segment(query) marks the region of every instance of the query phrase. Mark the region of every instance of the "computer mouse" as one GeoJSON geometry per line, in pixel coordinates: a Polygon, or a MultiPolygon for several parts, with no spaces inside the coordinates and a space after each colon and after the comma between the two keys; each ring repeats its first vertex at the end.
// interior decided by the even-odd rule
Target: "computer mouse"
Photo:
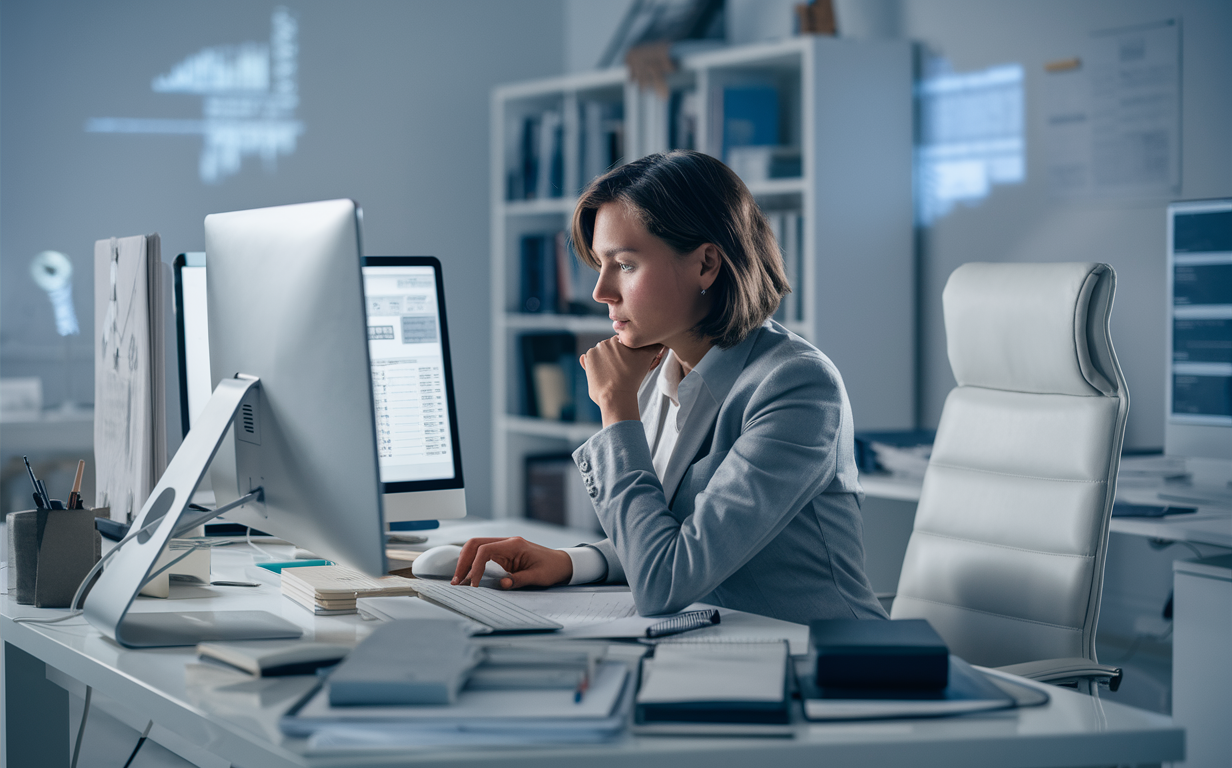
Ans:
{"type": "MultiPolygon", "coordinates": [[[[452,580],[462,548],[455,545],[442,545],[427,550],[418,556],[412,563],[412,574],[418,578],[452,580]]],[[[485,564],[485,574],[480,586],[497,586],[500,579],[508,575],[507,571],[497,563],[490,561],[485,564]]]]}

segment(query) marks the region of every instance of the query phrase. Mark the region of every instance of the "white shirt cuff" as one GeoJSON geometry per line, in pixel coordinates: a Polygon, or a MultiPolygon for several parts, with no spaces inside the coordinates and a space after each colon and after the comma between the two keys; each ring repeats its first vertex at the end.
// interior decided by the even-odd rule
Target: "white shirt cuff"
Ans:
{"type": "Polygon", "coordinates": [[[573,568],[573,574],[569,584],[572,585],[592,583],[601,580],[606,576],[607,568],[606,560],[601,552],[591,547],[583,546],[582,547],[566,548],[562,550],[568,554],[572,562],[573,568]]]}

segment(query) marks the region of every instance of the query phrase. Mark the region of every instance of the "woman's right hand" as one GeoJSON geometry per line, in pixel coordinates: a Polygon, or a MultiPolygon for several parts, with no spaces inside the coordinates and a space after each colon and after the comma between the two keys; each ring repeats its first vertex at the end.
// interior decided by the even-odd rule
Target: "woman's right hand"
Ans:
{"type": "Polygon", "coordinates": [[[621,420],[638,420],[640,415],[637,397],[640,386],[647,373],[659,365],[667,348],[659,344],[639,348],[628,348],[614,336],[599,343],[578,358],[587,376],[589,397],[600,407],[604,427],[621,420]]]}
{"type": "Polygon", "coordinates": [[[527,541],[520,537],[506,538],[473,538],[468,540],[461,550],[452,583],[479,586],[487,562],[492,561],[504,568],[510,574],[500,580],[500,587],[505,590],[531,586],[541,586],[546,587],[569,582],[573,575],[572,559],[566,552],[541,546],[527,541]]]}

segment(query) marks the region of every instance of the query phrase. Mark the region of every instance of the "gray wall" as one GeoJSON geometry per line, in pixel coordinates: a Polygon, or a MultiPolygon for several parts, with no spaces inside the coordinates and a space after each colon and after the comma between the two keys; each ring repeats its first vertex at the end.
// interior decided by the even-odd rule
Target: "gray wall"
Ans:
{"type": "Polygon", "coordinates": [[[921,260],[922,423],[936,425],[945,396],[954,384],[946,356],[940,294],[950,272],[967,261],[1105,261],[1118,271],[1118,293],[1112,319],[1113,340],[1126,377],[1132,402],[1126,439],[1127,447],[1162,447],[1164,422],[1165,210],[1169,197],[1120,201],[1066,201],[1053,197],[1047,181],[1043,93],[1044,63],[1081,54],[1088,32],[1172,18],[1182,19],[1181,199],[1232,196],[1232,4],[1224,0],[1037,0],[1014,3],[991,3],[984,0],[902,0],[901,34],[946,57],[958,73],[1006,63],[1021,63],[1025,70],[1027,170],[1024,184],[997,186],[983,203],[971,208],[960,206],[923,233],[921,260]]]}
{"type": "Polygon", "coordinates": [[[159,231],[165,260],[203,246],[203,216],[212,212],[339,197],[353,197],[364,206],[364,247],[371,254],[434,254],[444,263],[465,471],[472,514],[489,515],[490,484],[489,209],[489,92],[498,83],[557,74],[563,69],[563,0],[392,0],[283,2],[299,20],[299,117],[307,127],[293,156],[279,158],[275,173],[248,157],[241,172],[215,185],[203,185],[197,174],[201,137],[87,134],[83,125],[92,117],[200,118],[199,96],[152,93],[150,80],[204,47],[268,39],[274,1],[216,0],[210,3],[5,1],[0,8],[0,168],[0,369],[4,376],[39,375],[45,379],[45,403],[92,402],[92,243],[99,238],[159,231]],[[47,248],[62,251],[73,259],[75,303],[83,334],[71,342],[71,375],[65,376],[65,344],[55,334],[50,303],[27,276],[31,256],[47,248]]]}

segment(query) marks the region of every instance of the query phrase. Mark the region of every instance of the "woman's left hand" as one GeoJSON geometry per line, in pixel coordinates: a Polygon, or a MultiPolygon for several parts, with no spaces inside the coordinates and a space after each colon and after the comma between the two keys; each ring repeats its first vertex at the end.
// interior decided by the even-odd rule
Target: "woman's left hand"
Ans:
{"type": "Polygon", "coordinates": [[[638,420],[640,416],[637,399],[639,387],[648,372],[658,365],[667,348],[657,344],[639,348],[626,348],[615,336],[601,342],[581,356],[579,360],[587,375],[589,396],[601,409],[604,427],[621,420],[638,420]]]}

